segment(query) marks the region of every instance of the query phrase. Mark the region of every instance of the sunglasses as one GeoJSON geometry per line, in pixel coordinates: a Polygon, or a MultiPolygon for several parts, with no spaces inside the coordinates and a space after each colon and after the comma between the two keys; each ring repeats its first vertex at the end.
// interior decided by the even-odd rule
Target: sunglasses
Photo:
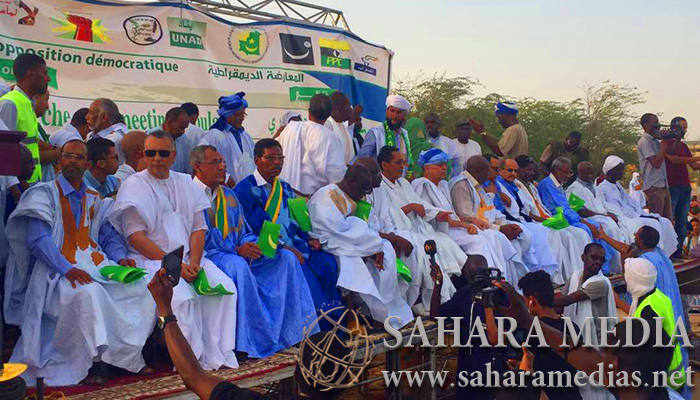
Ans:
{"type": "Polygon", "coordinates": [[[160,155],[160,157],[165,158],[169,157],[171,155],[172,151],[168,150],[145,150],[144,153],[145,156],[151,158],[151,157],[155,157],[156,154],[160,155]]]}

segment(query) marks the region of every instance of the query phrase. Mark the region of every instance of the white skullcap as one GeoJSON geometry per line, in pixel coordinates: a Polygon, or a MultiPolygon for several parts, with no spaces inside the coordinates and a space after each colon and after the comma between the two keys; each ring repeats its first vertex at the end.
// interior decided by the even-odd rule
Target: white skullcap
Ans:
{"type": "Polygon", "coordinates": [[[639,172],[633,172],[632,177],[634,179],[638,178],[640,176],[639,172]]]}
{"type": "Polygon", "coordinates": [[[607,157],[602,168],[602,172],[606,174],[612,169],[616,167],[621,164],[624,164],[624,160],[617,156],[613,155],[607,157]]]}
{"type": "Polygon", "coordinates": [[[400,110],[407,112],[411,110],[412,106],[405,98],[399,95],[389,95],[386,100],[386,107],[392,106],[400,110]]]}
{"type": "Polygon", "coordinates": [[[300,113],[297,111],[295,111],[291,110],[293,111],[288,111],[283,115],[282,120],[282,125],[287,125],[291,119],[292,118],[297,117],[301,118],[302,117],[300,113]]]}
{"type": "Polygon", "coordinates": [[[656,267],[651,262],[646,259],[640,258],[629,258],[625,260],[624,277],[628,291],[632,297],[633,301],[630,310],[630,315],[633,315],[637,307],[639,298],[644,295],[652,291],[656,287],[657,273],[656,267]]]}

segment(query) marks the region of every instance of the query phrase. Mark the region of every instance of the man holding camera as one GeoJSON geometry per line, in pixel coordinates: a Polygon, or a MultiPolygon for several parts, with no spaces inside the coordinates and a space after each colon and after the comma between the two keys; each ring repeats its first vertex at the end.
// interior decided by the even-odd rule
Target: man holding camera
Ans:
{"type": "Polygon", "coordinates": [[[660,141],[661,137],[659,120],[657,116],[650,113],[646,113],[641,118],[640,122],[644,130],[638,142],[637,147],[640,168],[642,173],[643,187],[642,189],[647,197],[647,204],[650,212],[659,214],[673,221],[672,203],[669,190],[665,160],[669,144],[668,141],[660,141]]]}
{"type": "Polygon", "coordinates": [[[692,153],[683,139],[687,130],[688,124],[686,119],[682,117],[676,117],[671,120],[670,126],[669,139],[665,140],[668,144],[665,163],[669,188],[671,199],[671,206],[674,217],[674,226],[678,239],[678,245],[676,251],[671,258],[681,258],[683,243],[686,238],[687,232],[687,223],[690,204],[691,189],[688,168],[688,164],[695,170],[700,170],[700,164],[696,159],[692,159],[692,153]]]}

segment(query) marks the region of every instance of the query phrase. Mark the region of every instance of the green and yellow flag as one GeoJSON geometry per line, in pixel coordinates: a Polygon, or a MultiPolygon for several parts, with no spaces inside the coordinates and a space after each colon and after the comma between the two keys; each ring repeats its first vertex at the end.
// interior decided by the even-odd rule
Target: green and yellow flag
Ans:
{"type": "Polygon", "coordinates": [[[261,230],[258,241],[257,243],[261,250],[262,254],[270,258],[275,257],[277,248],[279,243],[279,238],[281,229],[281,225],[273,223],[269,221],[264,221],[261,230]]]}
{"type": "Polygon", "coordinates": [[[585,204],[584,200],[573,193],[571,193],[569,197],[568,202],[570,206],[573,210],[577,212],[582,208],[583,208],[585,204]]]}
{"type": "Polygon", "coordinates": [[[228,218],[227,213],[227,207],[225,195],[222,187],[219,185],[215,208],[214,221],[215,225],[220,231],[224,239],[226,238],[229,232],[228,218]]]}
{"type": "Polygon", "coordinates": [[[212,287],[209,282],[206,274],[204,269],[200,269],[200,270],[193,284],[196,293],[200,295],[207,296],[215,296],[232,295],[235,293],[229,291],[224,288],[222,284],[218,284],[216,287],[212,287]]]}
{"type": "Polygon", "coordinates": [[[276,223],[279,216],[280,211],[283,198],[283,189],[280,180],[276,177],[273,182],[271,191],[265,206],[265,210],[270,217],[272,223],[276,223]]]}
{"type": "Polygon", "coordinates": [[[303,197],[296,197],[288,200],[288,205],[292,216],[296,221],[303,232],[309,232],[311,229],[311,222],[307,205],[307,199],[303,197]]]}
{"type": "Polygon", "coordinates": [[[109,265],[111,266],[106,266],[100,269],[100,273],[107,279],[116,281],[127,284],[134,282],[143,278],[147,273],[145,269],[133,267],[117,265],[109,265]]]}
{"type": "Polygon", "coordinates": [[[356,205],[355,216],[367,222],[368,221],[372,206],[371,204],[363,200],[357,200],[356,205]]]}

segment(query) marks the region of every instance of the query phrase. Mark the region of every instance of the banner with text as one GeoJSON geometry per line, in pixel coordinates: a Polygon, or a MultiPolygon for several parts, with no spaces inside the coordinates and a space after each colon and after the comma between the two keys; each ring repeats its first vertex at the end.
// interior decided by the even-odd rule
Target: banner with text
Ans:
{"type": "Polygon", "coordinates": [[[291,22],[266,22],[238,24],[198,10],[187,4],[165,2],[142,4],[88,0],[0,0],[0,80],[9,85],[13,83],[12,62],[21,53],[33,53],[46,58],[52,80],[49,89],[51,93],[50,108],[41,121],[50,133],[66,124],[75,110],[88,106],[94,98],[107,97],[117,103],[130,130],[144,130],[161,125],[166,111],[185,102],[193,102],[200,107],[199,126],[206,130],[218,118],[216,111],[218,97],[244,91],[249,105],[244,127],[255,138],[268,137],[275,132],[284,113],[289,110],[299,110],[305,117],[309,99],[316,93],[331,93],[338,89],[349,96],[353,104],[363,104],[365,125],[370,126],[384,120],[384,103],[388,90],[391,50],[371,44],[350,33],[291,22]]]}

